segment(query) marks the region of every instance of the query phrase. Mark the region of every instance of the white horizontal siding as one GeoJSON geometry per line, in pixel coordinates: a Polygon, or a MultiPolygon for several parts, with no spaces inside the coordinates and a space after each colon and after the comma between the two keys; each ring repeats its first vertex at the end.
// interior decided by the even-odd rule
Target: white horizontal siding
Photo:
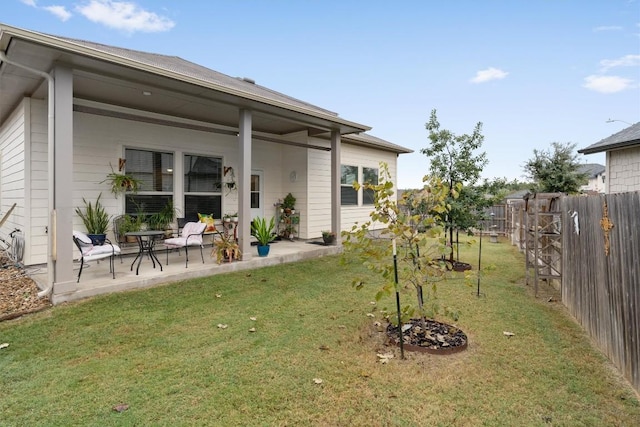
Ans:
{"type": "MultiPolygon", "coordinates": [[[[308,234],[309,238],[320,237],[323,230],[329,230],[331,226],[331,152],[316,150],[309,150],[309,179],[308,192],[310,200],[309,205],[308,234]]],[[[396,182],[397,176],[397,159],[396,154],[376,149],[342,143],[341,148],[341,164],[358,166],[360,174],[363,167],[380,168],[380,162],[386,162],[393,181],[396,182]]],[[[361,194],[359,194],[359,206],[345,206],[341,208],[341,231],[350,230],[354,224],[369,221],[372,205],[363,206],[361,194]]],[[[313,140],[314,144],[318,145],[324,142],[319,140],[313,140]]]]}
{"type": "Polygon", "coordinates": [[[24,201],[25,181],[25,108],[28,103],[23,100],[0,126],[0,217],[7,213],[11,206],[16,202],[16,207],[0,230],[0,236],[8,240],[8,234],[15,228],[24,229],[25,221],[25,205],[24,201]]]}
{"type": "Polygon", "coordinates": [[[25,263],[30,264],[47,263],[48,242],[47,229],[49,221],[48,191],[49,187],[48,176],[48,125],[47,102],[42,100],[31,100],[30,107],[30,114],[28,148],[29,160],[26,167],[28,171],[28,199],[30,208],[29,225],[26,235],[25,263]]]}

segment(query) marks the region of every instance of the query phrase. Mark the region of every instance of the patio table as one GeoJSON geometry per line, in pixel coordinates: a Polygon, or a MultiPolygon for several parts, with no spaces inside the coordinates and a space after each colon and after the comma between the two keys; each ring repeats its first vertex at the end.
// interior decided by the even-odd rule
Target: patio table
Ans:
{"type": "Polygon", "coordinates": [[[163,270],[162,266],[154,251],[155,242],[164,235],[164,231],[160,230],[149,230],[147,231],[129,232],[124,234],[127,236],[132,236],[136,238],[139,247],[139,251],[136,257],[132,262],[130,270],[133,271],[133,266],[138,260],[136,271],[136,275],[138,275],[140,264],[145,252],[148,254],[153,264],[154,270],[157,263],[162,272],[163,270]]]}

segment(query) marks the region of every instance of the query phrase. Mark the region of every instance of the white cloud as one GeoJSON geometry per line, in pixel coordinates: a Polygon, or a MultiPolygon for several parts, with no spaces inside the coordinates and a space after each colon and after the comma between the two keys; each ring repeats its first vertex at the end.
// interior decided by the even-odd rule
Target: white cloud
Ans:
{"type": "Polygon", "coordinates": [[[505,78],[509,73],[496,68],[490,67],[490,68],[483,70],[477,72],[474,78],[470,79],[470,82],[475,83],[482,83],[487,82],[493,80],[497,80],[505,78]]]}
{"type": "Polygon", "coordinates": [[[28,6],[35,7],[37,7],[36,1],[34,0],[20,0],[22,3],[28,6]]]}
{"type": "Polygon", "coordinates": [[[604,73],[605,72],[610,69],[615,67],[636,66],[640,66],[640,55],[626,55],[618,59],[608,60],[604,60],[600,61],[601,69],[604,73]]]}
{"type": "Polygon", "coordinates": [[[108,0],[90,0],[85,4],[77,7],[76,10],[88,19],[93,22],[104,24],[108,27],[125,31],[130,33],[138,31],[147,32],[155,32],[166,31],[174,27],[175,23],[168,18],[156,14],[143,9],[133,2],[108,0]]]}
{"type": "Polygon", "coordinates": [[[610,93],[614,93],[633,88],[634,85],[632,80],[617,76],[592,75],[585,78],[585,82],[583,87],[597,92],[609,94],[610,93]]]}
{"type": "Polygon", "coordinates": [[[54,6],[56,5],[52,6],[42,7],[42,9],[46,10],[54,15],[64,22],[71,18],[72,14],[68,11],[66,9],[64,6],[54,6]]]}
{"type": "Polygon", "coordinates": [[[598,26],[600,27],[595,27],[593,31],[595,32],[606,31],[619,31],[623,30],[623,27],[619,26],[598,26]]]}

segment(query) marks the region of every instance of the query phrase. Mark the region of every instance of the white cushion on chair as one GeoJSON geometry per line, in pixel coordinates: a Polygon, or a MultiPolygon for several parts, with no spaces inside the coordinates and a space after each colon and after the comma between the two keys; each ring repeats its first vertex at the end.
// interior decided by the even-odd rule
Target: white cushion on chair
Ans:
{"type": "Polygon", "coordinates": [[[92,240],[88,237],[88,235],[82,232],[75,230],[73,230],[73,236],[76,238],[81,242],[85,244],[92,244],[92,240]]]}
{"type": "Polygon", "coordinates": [[[87,261],[102,259],[114,255],[119,255],[121,251],[120,247],[117,245],[109,243],[105,243],[104,245],[93,245],[91,240],[85,233],[74,230],[73,235],[81,244],[80,246],[84,260],[87,261]]]}
{"type": "Polygon", "coordinates": [[[177,248],[187,246],[194,246],[202,244],[202,234],[207,224],[200,222],[187,222],[183,228],[180,237],[165,239],[164,244],[169,248],[177,248]]]}
{"type": "Polygon", "coordinates": [[[85,251],[83,247],[83,254],[86,261],[90,257],[96,257],[100,255],[112,255],[110,254],[118,255],[121,251],[119,245],[105,243],[104,245],[98,246],[93,246],[86,251],[85,251]]]}

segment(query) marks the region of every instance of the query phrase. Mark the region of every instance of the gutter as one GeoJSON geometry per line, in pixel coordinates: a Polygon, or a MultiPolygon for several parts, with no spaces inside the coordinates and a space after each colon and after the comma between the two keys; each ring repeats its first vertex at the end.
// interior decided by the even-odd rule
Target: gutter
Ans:
{"type": "MultiPolygon", "coordinates": [[[[4,51],[0,50],[0,61],[20,68],[42,77],[47,80],[48,84],[48,135],[49,179],[49,185],[53,184],[54,168],[53,156],[55,139],[54,136],[55,120],[55,115],[54,111],[55,107],[54,97],[55,91],[55,79],[49,74],[44,72],[18,63],[9,59],[4,51]]],[[[51,253],[48,257],[47,267],[48,271],[47,287],[38,293],[38,297],[42,298],[50,295],[53,290],[53,273],[56,248],[55,222],[50,219],[49,226],[49,245],[51,253]]],[[[53,206],[53,200],[56,196],[52,194],[53,189],[49,190],[49,206],[53,206]]],[[[51,213],[55,216],[55,210],[51,213]]]]}

